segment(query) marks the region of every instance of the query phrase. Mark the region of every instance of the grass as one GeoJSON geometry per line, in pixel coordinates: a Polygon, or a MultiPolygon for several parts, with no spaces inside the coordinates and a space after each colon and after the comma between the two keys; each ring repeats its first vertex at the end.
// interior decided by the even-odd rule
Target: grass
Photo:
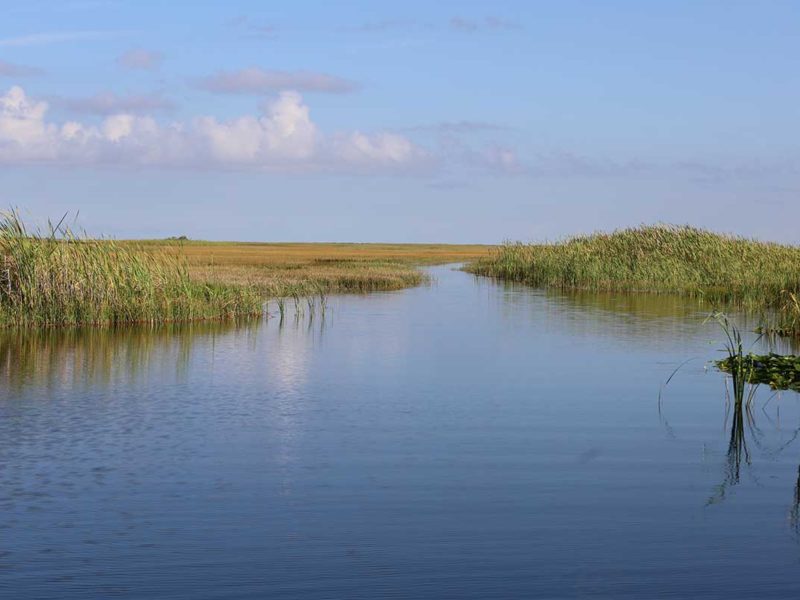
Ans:
{"type": "Polygon", "coordinates": [[[200,282],[191,279],[186,265],[178,256],[164,252],[146,252],[134,245],[76,236],[64,223],[49,224],[45,232],[29,231],[15,210],[0,214],[0,326],[37,326],[93,324],[151,323],[205,319],[224,319],[261,313],[262,300],[254,290],[246,287],[200,282]]]}
{"type": "Polygon", "coordinates": [[[764,311],[776,308],[778,316],[770,328],[782,333],[800,334],[800,247],[759,241],[715,233],[687,226],[656,225],[576,237],[554,244],[533,244],[507,243],[489,256],[468,266],[470,272],[545,287],[567,289],[679,294],[703,298],[717,305],[764,311]]]}
{"type": "Polygon", "coordinates": [[[488,246],[411,244],[315,244],[204,242],[175,238],[167,240],[118,241],[77,236],[61,222],[40,231],[29,231],[16,211],[0,213],[0,326],[152,323],[230,318],[261,313],[264,301],[276,298],[282,316],[288,297],[297,307],[307,303],[309,313],[325,308],[328,293],[359,293],[400,289],[421,284],[426,278],[417,265],[462,262],[485,256],[490,251],[488,246]]]}
{"type": "Polygon", "coordinates": [[[186,259],[191,279],[225,284],[256,286],[265,296],[277,298],[345,293],[360,293],[395,290],[420,285],[426,278],[417,266],[471,261],[488,255],[492,247],[477,245],[411,244],[288,243],[254,243],[150,240],[145,243],[145,247],[157,252],[176,251],[186,259]]]}

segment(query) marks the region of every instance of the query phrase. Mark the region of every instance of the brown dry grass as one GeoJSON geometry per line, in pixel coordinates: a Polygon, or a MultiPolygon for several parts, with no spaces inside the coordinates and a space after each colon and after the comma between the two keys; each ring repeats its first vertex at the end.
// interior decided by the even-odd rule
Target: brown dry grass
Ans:
{"type": "Polygon", "coordinates": [[[145,242],[146,247],[174,252],[187,260],[191,277],[197,281],[255,286],[271,297],[325,293],[360,293],[373,291],[399,289],[420,284],[425,279],[417,266],[471,261],[488,255],[492,247],[477,245],[308,243],[251,243],[183,241],[154,241],[145,242]]]}

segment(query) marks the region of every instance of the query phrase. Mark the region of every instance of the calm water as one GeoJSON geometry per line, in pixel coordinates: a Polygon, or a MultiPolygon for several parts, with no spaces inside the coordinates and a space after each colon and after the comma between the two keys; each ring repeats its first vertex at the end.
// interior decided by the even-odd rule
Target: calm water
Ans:
{"type": "Polygon", "coordinates": [[[91,331],[0,336],[0,598],[170,598],[796,598],[800,593],[800,526],[797,522],[800,405],[797,394],[759,391],[755,407],[736,436],[738,416],[726,411],[724,378],[703,364],[718,355],[722,336],[715,326],[702,324],[703,310],[691,302],[641,297],[552,294],[480,280],[448,268],[436,268],[434,285],[395,293],[333,299],[326,319],[278,320],[237,326],[188,326],[157,330],[91,331]],[[659,415],[658,388],[679,363],[694,356],[665,389],[659,415]]]}

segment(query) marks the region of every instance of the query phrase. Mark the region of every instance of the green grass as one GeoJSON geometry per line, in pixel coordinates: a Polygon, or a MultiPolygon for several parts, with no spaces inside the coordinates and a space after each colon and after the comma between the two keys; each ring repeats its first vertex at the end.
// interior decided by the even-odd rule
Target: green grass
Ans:
{"type": "Polygon", "coordinates": [[[473,273],[526,283],[534,286],[570,289],[678,294],[701,297],[719,306],[735,306],[752,310],[778,309],[778,316],[772,327],[783,333],[800,333],[800,306],[797,301],[800,290],[800,247],[770,243],[715,233],[687,226],[656,225],[581,236],[551,244],[507,243],[489,256],[466,267],[473,273]]]}
{"type": "Polygon", "coordinates": [[[203,283],[191,280],[184,262],[178,257],[167,252],[145,252],[133,244],[79,237],[62,224],[48,224],[47,232],[29,231],[16,211],[0,213],[0,326],[23,326],[140,323],[152,323],[209,319],[224,319],[261,313],[262,299],[253,289],[242,286],[203,283]]]}

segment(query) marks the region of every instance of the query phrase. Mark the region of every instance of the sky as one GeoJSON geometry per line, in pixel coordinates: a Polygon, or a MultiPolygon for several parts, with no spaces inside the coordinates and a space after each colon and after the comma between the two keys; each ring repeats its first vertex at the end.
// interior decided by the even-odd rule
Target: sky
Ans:
{"type": "Polygon", "coordinates": [[[16,207],[34,223],[68,213],[80,229],[121,238],[154,238],[178,235],[214,240],[498,243],[505,240],[543,241],[586,232],[661,222],[692,225],[769,240],[800,243],[800,1],[487,1],[321,2],[93,0],[0,0],[0,207],[16,207]]]}

